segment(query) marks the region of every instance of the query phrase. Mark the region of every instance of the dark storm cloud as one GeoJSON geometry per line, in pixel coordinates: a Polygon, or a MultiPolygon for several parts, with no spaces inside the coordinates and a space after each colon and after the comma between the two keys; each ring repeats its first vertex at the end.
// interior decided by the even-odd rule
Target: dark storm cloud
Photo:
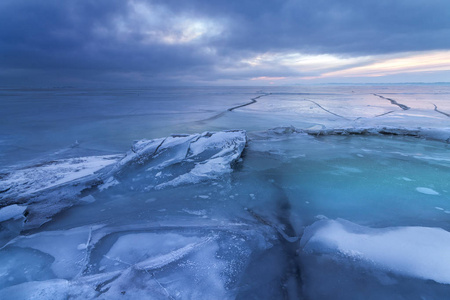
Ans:
{"type": "MultiPolygon", "coordinates": [[[[211,1],[203,0],[177,1],[173,0],[135,1],[94,0],[62,1],[3,0],[0,4],[0,67],[4,70],[14,70],[14,74],[28,71],[54,73],[61,77],[105,76],[105,74],[127,74],[136,73],[161,80],[165,78],[212,79],[221,77],[238,78],[257,76],[259,70],[249,71],[241,60],[266,52],[298,52],[314,54],[327,53],[348,56],[393,53],[397,52],[442,49],[450,49],[450,2],[445,0],[370,0],[366,1],[354,0],[303,0],[289,1],[281,0],[265,1],[247,0],[211,1]],[[199,24],[188,25],[198,20],[199,24]]],[[[274,68],[273,73],[281,76],[283,70],[274,68]]],[[[284,69],[288,75],[292,72],[284,69]]]]}
{"type": "Polygon", "coordinates": [[[128,9],[125,1],[97,1],[68,1],[63,4],[59,1],[14,1],[0,5],[0,28],[2,65],[7,67],[28,68],[55,68],[132,70],[141,70],[151,66],[167,69],[183,61],[187,65],[196,65],[200,62],[191,54],[197,50],[191,46],[178,47],[163,45],[146,45],[141,43],[139,32],[132,32],[123,38],[117,36],[114,31],[116,21],[119,17],[127,15],[128,9]]]}
{"type": "Polygon", "coordinates": [[[450,45],[450,2],[445,0],[363,0],[285,0],[263,1],[250,0],[230,1],[187,1],[180,7],[179,1],[159,1],[179,8],[178,9],[192,10],[216,17],[225,16],[233,20],[228,36],[217,44],[230,51],[246,49],[257,51],[266,50],[293,49],[321,53],[365,54],[436,49],[448,49],[450,45]]]}

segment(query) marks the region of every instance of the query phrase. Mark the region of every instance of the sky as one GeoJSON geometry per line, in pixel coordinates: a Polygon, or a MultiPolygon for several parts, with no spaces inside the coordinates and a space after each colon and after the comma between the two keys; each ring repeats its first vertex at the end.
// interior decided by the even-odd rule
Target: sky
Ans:
{"type": "Polygon", "coordinates": [[[450,82],[450,1],[445,0],[177,0],[1,0],[0,5],[0,86],[9,85],[25,86],[29,85],[72,86],[91,84],[96,85],[272,85],[344,83],[450,82]]]}

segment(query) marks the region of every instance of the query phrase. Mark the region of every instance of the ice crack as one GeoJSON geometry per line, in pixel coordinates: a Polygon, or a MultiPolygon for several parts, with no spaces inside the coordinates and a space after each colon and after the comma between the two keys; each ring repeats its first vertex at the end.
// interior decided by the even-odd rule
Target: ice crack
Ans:
{"type": "Polygon", "coordinates": [[[232,111],[238,108],[244,107],[255,103],[257,102],[257,98],[258,99],[265,96],[271,95],[271,93],[267,93],[260,95],[251,99],[251,101],[247,103],[233,107],[228,109],[228,111],[232,111]]]}
{"type": "Polygon", "coordinates": [[[411,108],[403,104],[397,102],[396,100],[382,96],[377,94],[373,94],[373,95],[389,101],[392,102],[390,103],[399,107],[403,110],[408,110],[411,108]]]}
{"type": "Polygon", "coordinates": [[[434,107],[434,109],[435,111],[444,115],[448,117],[450,117],[450,114],[446,113],[442,111],[438,110],[437,106],[433,103],[434,107]]]}

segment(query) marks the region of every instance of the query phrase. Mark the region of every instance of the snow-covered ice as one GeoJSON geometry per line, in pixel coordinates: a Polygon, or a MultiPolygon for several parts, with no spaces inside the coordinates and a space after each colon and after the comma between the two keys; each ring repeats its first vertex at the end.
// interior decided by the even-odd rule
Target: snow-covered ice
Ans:
{"type": "Polygon", "coordinates": [[[109,155],[107,156],[80,157],[69,159],[52,161],[34,166],[29,166],[14,171],[3,178],[0,184],[0,188],[3,192],[0,197],[0,200],[5,201],[9,199],[19,199],[27,197],[31,197],[36,194],[43,191],[55,188],[62,185],[80,180],[86,180],[86,177],[92,176],[98,171],[112,164],[116,163],[119,157],[116,155],[109,155]]]}
{"type": "Polygon", "coordinates": [[[322,220],[306,228],[300,246],[303,252],[310,254],[325,254],[329,256],[334,255],[350,263],[365,264],[369,268],[373,268],[408,276],[432,280],[441,283],[450,284],[450,233],[440,228],[422,227],[403,227],[371,228],[358,225],[344,220],[322,220]]]}

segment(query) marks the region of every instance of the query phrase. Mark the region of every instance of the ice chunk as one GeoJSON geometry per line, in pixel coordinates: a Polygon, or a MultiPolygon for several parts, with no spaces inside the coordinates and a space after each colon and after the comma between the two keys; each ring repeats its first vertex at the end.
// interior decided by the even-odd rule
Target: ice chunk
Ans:
{"type": "Polygon", "coordinates": [[[126,156],[118,163],[119,167],[132,163],[144,163],[148,157],[150,157],[155,154],[157,150],[165,140],[163,137],[158,139],[148,140],[144,140],[136,141],[133,145],[130,152],[128,152],[126,156]]]}
{"type": "Polygon", "coordinates": [[[155,257],[151,257],[135,265],[137,269],[147,270],[151,270],[160,268],[168,264],[179,260],[193,251],[204,244],[214,239],[212,238],[207,238],[196,243],[191,243],[181,248],[175,250],[166,254],[155,257]]]}
{"type": "Polygon", "coordinates": [[[159,164],[167,165],[184,159],[188,150],[190,141],[198,138],[198,135],[173,135],[169,137],[150,140],[142,140],[135,142],[130,151],[126,155],[117,165],[114,169],[112,173],[119,171],[126,166],[137,164],[142,165],[146,163],[150,160],[154,160],[156,157],[160,156],[169,150],[178,150],[175,154],[173,153],[168,157],[161,157],[158,162],[159,164]]]}
{"type": "Polygon", "coordinates": [[[36,281],[28,282],[24,283],[0,290],[0,297],[3,299],[24,299],[22,300],[29,299],[68,299],[68,291],[69,283],[67,280],[57,279],[53,280],[43,281],[36,281]]]}
{"type": "Polygon", "coordinates": [[[423,194],[432,195],[438,195],[440,194],[436,191],[430,188],[422,187],[417,187],[416,190],[417,191],[423,194]]]}
{"type": "MultiPolygon", "coordinates": [[[[245,135],[245,131],[239,130],[234,131],[225,131],[213,133],[214,132],[206,132],[201,135],[197,140],[191,143],[190,148],[189,156],[191,157],[196,156],[208,150],[219,150],[224,152],[228,152],[233,151],[237,146],[242,151],[245,144],[246,139],[245,135]]],[[[218,156],[224,154],[217,154],[218,156]]]]}
{"type": "Polygon", "coordinates": [[[23,198],[34,194],[66,184],[70,182],[75,182],[90,176],[94,175],[94,173],[104,168],[117,162],[120,157],[116,155],[108,155],[106,156],[96,156],[75,158],[52,161],[39,165],[26,167],[12,172],[1,181],[0,186],[0,190],[5,191],[0,195],[0,199],[7,199],[17,197],[23,198]]]}
{"type": "Polygon", "coordinates": [[[304,253],[329,254],[343,257],[358,261],[370,267],[407,276],[433,280],[440,283],[450,284],[450,233],[440,228],[420,227],[396,227],[377,229],[362,226],[340,219],[335,220],[321,220],[306,228],[304,235],[301,240],[301,246],[304,253]]]}
{"type": "MultiPolygon", "coordinates": [[[[147,172],[150,172],[144,176],[145,183],[141,183],[147,190],[154,187],[160,189],[169,186],[175,186],[190,183],[196,183],[208,179],[213,179],[223,174],[231,172],[231,165],[238,160],[246,144],[246,131],[236,130],[237,131],[206,132],[202,134],[184,135],[173,135],[164,139],[146,140],[142,140],[135,143],[131,150],[114,168],[111,172],[112,175],[125,177],[130,173],[124,171],[129,168],[134,169],[138,169],[140,165],[145,167],[147,172]]],[[[138,175],[133,181],[136,182],[140,180],[138,175]]]]}
{"type": "Polygon", "coordinates": [[[128,234],[120,237],[101,261],[100,265],[106,267],[106,270],[117,269],[117,261],[123,268],[123,265],[127,266],[141,263],[138,265],[145,265],[144,260],[153,260],[158,261],[158,257],[166,255],[188,244],[199,242],[199,238],[193,237],[185,237],[181,235],[169,233],[165,234],[147,233],[140,233],[138,234],[128,234]]]}
{"type": "Polygon", "coordinates": [[[0,209],[0,222],[6,221],[12,219],[19,219],[23,217],[23,214],[26,209],[26,206],[21,206],[14,204],[1,208],[0,209]]]}
{"type": "Polygon", "coordinates": [[[206,132],[201,134],[185,135],[173,135],[163,139],[137,141],[131,150],[113,169],[110,174],[118,178],[122,181],[133,172],[126,172],[126,170],[138,170],[142,165],[148,173],[136,174],[132,181],[138,188],[148,190],[154,187],[160,189],[169,186],[174,186],[185,184],[197,183],[204,180],[213,179],[232,171],[232,164],[239,159],[247,141],[246,132],[241,130],[232,130],[219,132],[206,132]]]}
{"type": "Polygon", "coordinates": [[[85,266],[86,250],[90,242],[92,230],[99,227],[94,227],[87,226],[61,231],[52,231],[39,233],[28,236],[21,236],[10,242],[7,246],[11,246],[23,248],[28,248],[35,249],[50,255],[55,259],[51,266],[51,268],[56,276],[67,279],[75,277],[85,266]],[[82,244],[84,245],[83,247],[79,246],[82,244]]]}
{"type": "Polygon", "coordinates": [[[204,180],[217,178],[217,177],[232,171],[231,166],[239,159],[246,144],[247,139],[245,131],[237,130],[235,131],[226,131],[214,133],[209,132],[203,133],[197,140],[190,142],[189,150],[185,158],[187,162],[194,163],[193,167],[189,169],[184,173],[166,182],[160,183],[155,187],[158,189],[170,186],[174,186],[191,183],[197,183],[204,180]]]}
{"type": "MultiPolygon", "coordinates": [[[[73,205],[79,201],[80,194],[82,191],[102,183],[105,175],[108,171],[110,166],[114,165],[124,155],[107,155],[103,156],[93,156],[56,160],[47,162],[37,165],[29,166],[12,171],[5,176],[0,183],[0,205],[17,204],[27,203],[27,219],[23,226],[27,229],[35,228],[50,220],[53,215],[73,205]]],[[[83,200],[90,200],[86,198],[83,200]]]]}
{"type": "Polygon", "coordinates": [[[99,293],[92,287],[88,285],[76,282],[72,282],[62,279],[51,279],[53,280],[37,281],[32,281],[8,287],[4,289],[0,290],[0,298],[3,299],[26,300],[31,299],[50,299],[54,300],[75,299],[93,299],[98,297],[99,293]]]}
{"type": "Polygon", "coordinates": [[[119,184],[119,181],[118,181],[112,176],[108,178],[103,184],[98,187],[100,191],[106,190],[107,189],[111,187],[119,184]]]}

